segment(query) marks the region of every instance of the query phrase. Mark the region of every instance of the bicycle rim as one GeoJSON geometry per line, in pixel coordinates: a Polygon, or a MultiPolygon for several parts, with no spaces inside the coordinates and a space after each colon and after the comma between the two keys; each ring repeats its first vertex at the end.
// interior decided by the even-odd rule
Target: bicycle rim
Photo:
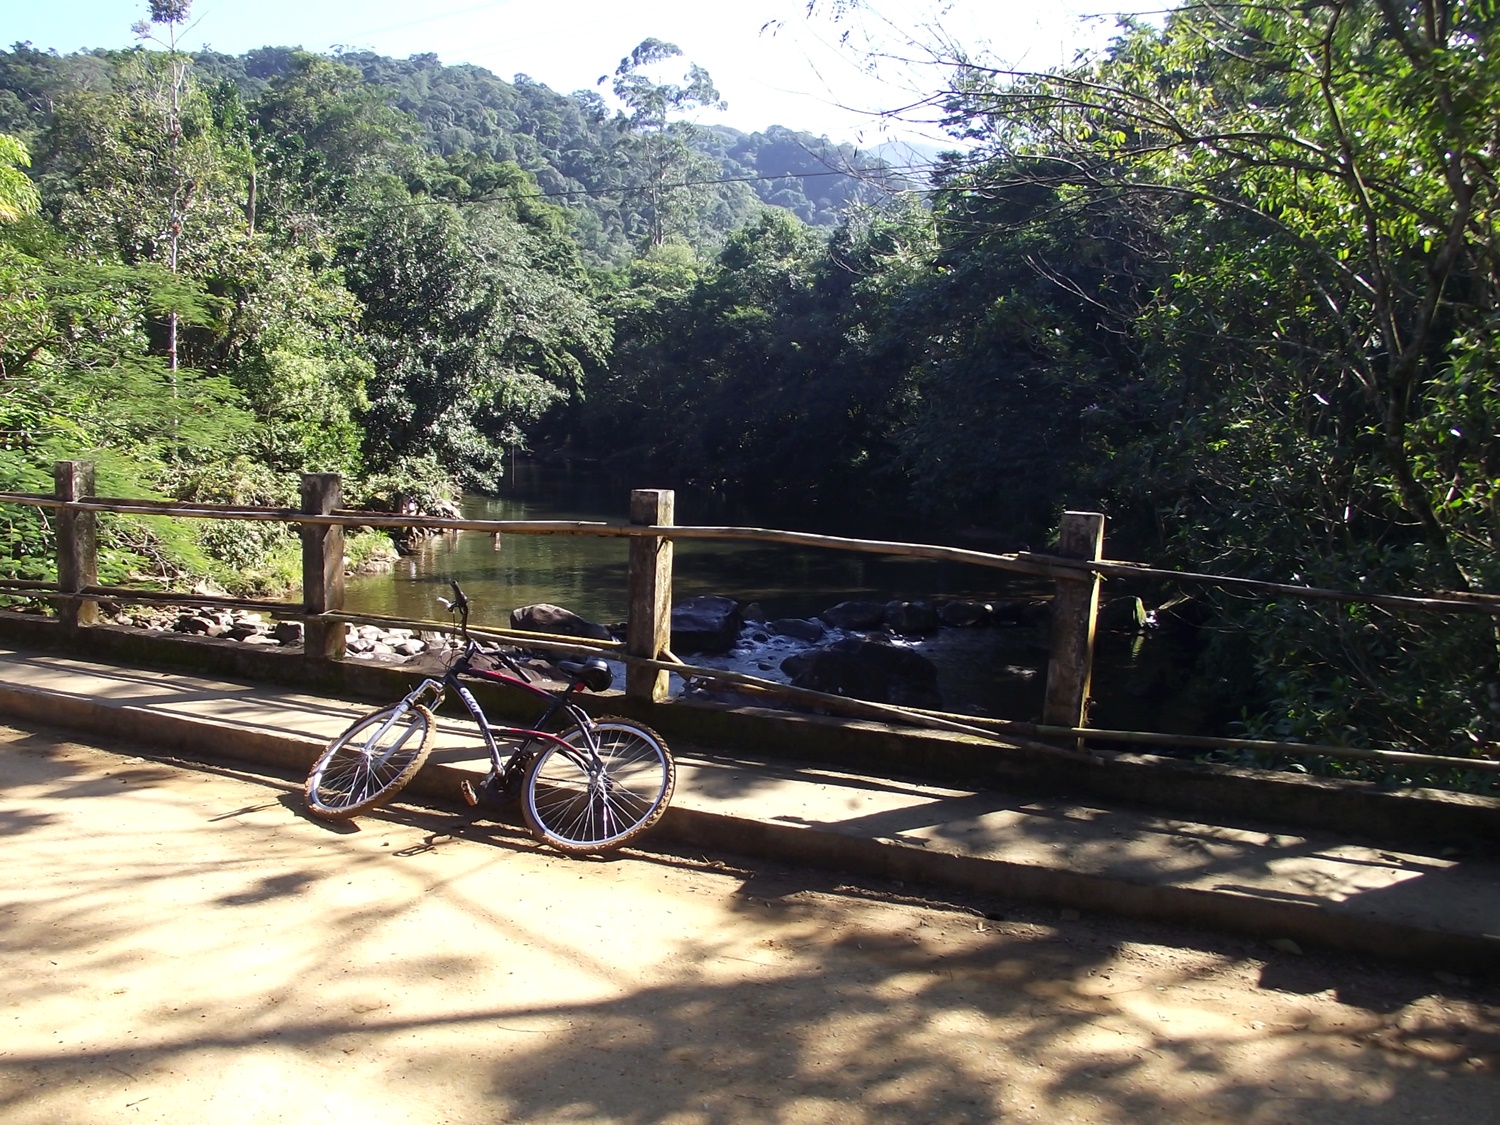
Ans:
{"type": "Polygon", "coordinates": [[[314,766],[304,787],[307,808],[324,819],[345,819],[373,809],[394,797],[416,774],[428,755],[434,725],[431,713],[424,707],[398,705],[364,717],[335,739],[314,766]]]}
{"type": "Polygon", "coordinates": [[[564,852],[583,854],[605,851],[622,846],[654,825],[664,815],[675,786],[675,764],[662,738],[643,725],[624,720],[604,719],[592,724],[598,747],[597,759],[588,749],[585,733],[576,726],[561,736],[568,746],[553,744],[534,761],[525,784],[523,811],[529,827],[538,836],[564,852]]]}

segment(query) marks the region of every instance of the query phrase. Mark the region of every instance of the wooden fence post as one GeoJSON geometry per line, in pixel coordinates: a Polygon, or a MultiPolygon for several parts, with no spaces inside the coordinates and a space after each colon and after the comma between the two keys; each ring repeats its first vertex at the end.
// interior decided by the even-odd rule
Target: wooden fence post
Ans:
{"type": "MultiPolygon", "coordinates": [[[[345,627],[343,622],[317,616],[342,610],[344,603],[344,530],[340,525],[304,524],[301,529],[303,565],[304,651],[309,658],[338,659],[345,655],[345,627]]],[[[301,512],[308,514],[328,515],[341,504],[341,476],[336,473],[308,473],[303,475],[301,485],[301,512]]]]}
{"type": "MultiPolygon", "coordinates": [[[[668,538],[639,536],[631,538],[629,550],[629,609],[626,650],[629,655],[658,660],[670,643],[673,544],[668,538]]],[[[671,490],[635,490],[631,493],[630,523],[643,526],[671,526],[674,522],[675,493],[671,490]]],[[[665,701],[669,692],[669,673],[627,664],[626,691],[629,698],[652,702],[665,701]]]]}
{"type": "MultiPolygon", "coordinates": [[[[1099,575],[1080,571],[1078,579],[1058,579],[1052,607],[1051,644],[1042,721],[1045,725],[1075,727],[1084,725],[1091,682],[1092,663],[1100,582],[1099,575]]],[[[1101,513],[1065,512],[1062,521],[1058,555],[1096,561],[1102,558],[1104,517],[1101,513]]]]}
{"type": "MultiPolygon", "coordinates": [[[[89,586],[97,585],[97,520],[95,512],[64,509],[57,510],[57,566],[59,591],[67,593],[76,593],[89,586]]],[[[92,462],[59,461],[54,464],[55,495],[59,500],[76,501],[93,495],[95,490],[95,467],[92,462]]],[[[91,600],[70,600],[60,604],[59,618],[69,629],[96,624],[98,616],[98,602],[91,600]]]]}

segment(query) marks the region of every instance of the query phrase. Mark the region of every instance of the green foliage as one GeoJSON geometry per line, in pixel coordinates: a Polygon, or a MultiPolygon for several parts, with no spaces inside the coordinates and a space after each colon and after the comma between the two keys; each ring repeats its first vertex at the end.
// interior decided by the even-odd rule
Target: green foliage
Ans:
{"type": "Polygon", "coordinates": [[[551,231],[524,226],[498,205],[460,209],[436,204],[387,209],[371,216],[345,254],[348,283],[364,305],[363,334],[383,381],[365,418],[367,463],[376,472],[387,472],[405,458],[433,458],[469,487],[492,487],[503,470],[503,446],[522,441],[522,428],[578,383],[584,359],[600,355],[608,338],[586,294],[586,280],[574,252],[551,231]]]}
{"type": "Polygon", "coordinates": [[[922,212],[872,223],[870,231],[830,243],[785,213],[766,211],[756,224],[730,238],[713,263],[702,264],[668,242],[614,277],[601,299],[614,324],[615,347],[608,364],[590,371],[587,398],[551,419],[551,433],[592,450],[649,462],[666,476],[753,495],[763,503],[777,503],[786,517],[804,519],[819,510],[838,520],[873,500],[866,495],[894,473],[890,435],[906,371],[893,362],[880,328],[876,288],[905,259],[899,250],[888,260],[867,246],[885,238],[892,247],[907,234],[919,244],[931,227],[922,212]]]}
{"type": "Polygon", "coordinates": [[[272,77],[249,108],[249,139],[258,165],[266,172],[258,207],[283,225],[309,233],[324,233],[338,208],[382,197],[388,188],[385,178],[400,175],[419,158],[402,144],[408,123],[385,103],[379,92],[364,83],[358,70],[343,63],[299,51],[290,53],[281,72],[272,77]]]}
{"type": "Polygon", "coordinates": [[[394,463],[388,470],[367,475],[351,498],[353,506],[372,511],[403,513],[435,513],[446,505],[456,502],[458,495],[451,472],[432,457],[407,457],[394,463]]]}
{"type": "MultiPolygon", "coordinates": [[[[1054,233],[1113,214],[1116,252],[1099,278],[1080,283],[1078,240],[1026,250],[1041,275],[1060,283],[1048,306],[1096,310],[1101,328],[1118,333],[1129,381],[1100,403],[1103,429],[1086,459],[1105,503],[1144,530],[1157,518],[1166,549],[1195,568],[1389,591],[1491,588],[1496,528],[1490,496],[1491,397],[1483,371],[1496,292],[1494,147],[1500,76],[1489,63],[1496,27],[1477,4],[1439,4],[1428,21],[1405,7],[1329,0],[1312,5],[1199,3],[1174,12],[1164,29],[1128,26],[1107,57],[1043,75],[1012,75],[961,64],[946,100],[954,122],[992,159],[964,187],[982,199],[1015,179],[1055,193],[1047,228],[1054,233]],[[1122,427],[1130,382],[1146,410],[1134,432],[1122,427]]],[[[1496,651],[1489,629],[1370,617],[1344,609],[1224,602],[1223,666],[1254,701],[1245,720],[1252,728],[1450,749],[1495,737],[1496,651]]],[[[1046,401],[1064,401],[1087,377],[1073,374],[1046,401]]],[[[1090,334],[1077,320],[1060,337],[1074,347],[1090,334]]]]}
{"type": "Polygon", "coordinates": [[[23,143],[14,137],[0,134],[0,223],[14,222],[39,210],[40,196],[35,186],[23,170],[30,166],[30,155],[23,143]]]}

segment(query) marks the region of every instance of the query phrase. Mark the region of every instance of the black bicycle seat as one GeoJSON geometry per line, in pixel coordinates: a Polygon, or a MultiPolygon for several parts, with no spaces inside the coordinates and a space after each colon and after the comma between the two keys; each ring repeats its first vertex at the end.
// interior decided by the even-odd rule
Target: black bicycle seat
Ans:
{"type": "Polygon", "coordinates": [[[605,660],[599,657],[592,657],[583,661],[565,660],[559,661],[557,666],[566,675],[576,679],[588,690],[598,692],[606,690],[611,686],[613,679],[612,673],[605,660]]]}

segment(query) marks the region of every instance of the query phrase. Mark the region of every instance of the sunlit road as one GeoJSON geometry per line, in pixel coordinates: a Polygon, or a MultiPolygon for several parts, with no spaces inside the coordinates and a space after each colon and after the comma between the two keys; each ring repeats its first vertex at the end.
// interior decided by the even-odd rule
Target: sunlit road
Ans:
{"type": "Polygon", "coordinates": [[[711,857],[636,853],[609,861],[566,860],[503,828],[443,837],[455,819],[405,810],[335,830],[302,816],[294,784],[140,758],[132,748],[88,746],[53,735],[0,727],[4,1031],[0,1036],[0,1118],[11,1124],[71,1122],[902,1122],[1500,1122],[1500,1003],[1476,982],[1276,952],[1245,940],[1151,928],[999,903],[920,903],[903,886],[843,886],[836,877],[711,857]]]}

